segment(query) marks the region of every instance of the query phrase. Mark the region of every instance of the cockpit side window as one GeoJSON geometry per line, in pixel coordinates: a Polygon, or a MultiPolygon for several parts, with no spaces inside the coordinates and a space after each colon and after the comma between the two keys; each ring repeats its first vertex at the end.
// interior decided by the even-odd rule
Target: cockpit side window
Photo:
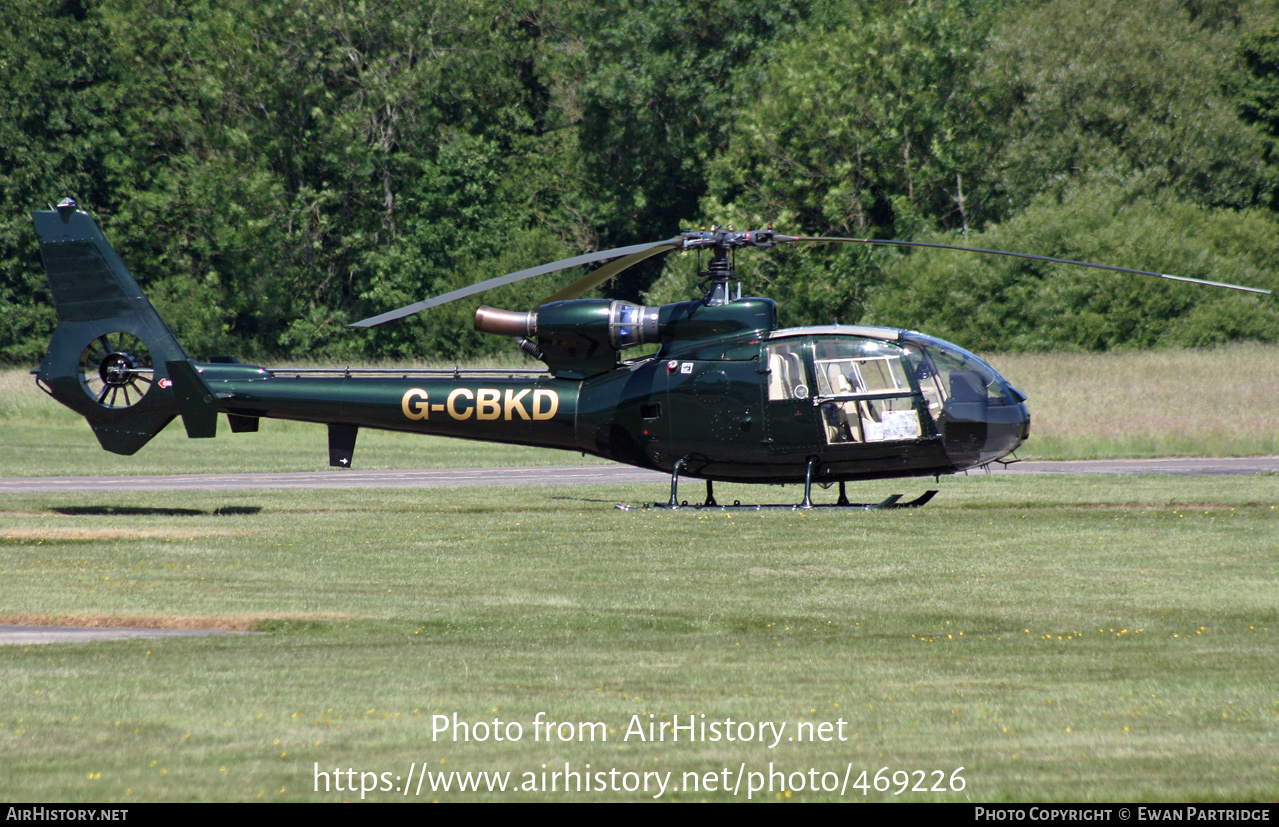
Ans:
{"type": "Polygon", "coordinates": [[[769,374],[768,397],[770,401],[801,399],[809,398],[810,390],[803,357],[803,345],[799,341],[783,344],[771,344],[767,346],[769,374]]]}
{"type": "Polygon", "coordinates": [[[939,377],[939,371],[926,350],[918,346],[905,348],[906,359],[920,389],[930,414],[935,418],[940,414],[943,404],[949,393],[949,385],[943,386],[939,377]]]}

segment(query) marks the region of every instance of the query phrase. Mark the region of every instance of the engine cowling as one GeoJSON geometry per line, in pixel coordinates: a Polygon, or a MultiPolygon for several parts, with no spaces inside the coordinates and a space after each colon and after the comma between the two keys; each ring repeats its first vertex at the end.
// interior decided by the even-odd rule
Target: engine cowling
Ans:
{"type": "Polygon", "coordinates": [[[771,299],[746,298],[719,305],[708,305],[702,301],[679,302],[654,308],[622,301],[601,299],[568,300],[550,303],[530,312],[507,311],[482,305],[476,312],[475,326],[478,331],[525,340],[536,339],[541,357],[555,375],[570,378],[583,378],[610,370],[617,365],[618,353],[630,347],[647,344],[661,344],[665,350],[682,344],[750,330],[773,330],[777,327],[775,305],[771,299]]]}

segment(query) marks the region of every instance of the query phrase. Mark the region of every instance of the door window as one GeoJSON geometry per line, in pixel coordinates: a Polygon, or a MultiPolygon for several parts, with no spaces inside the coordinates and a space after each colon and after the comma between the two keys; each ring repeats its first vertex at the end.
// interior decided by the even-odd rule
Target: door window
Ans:
{"type": "Polygon", "coordinates": [[[851,338],[816,342],[815,364],[819,394],[817,401],[821,405],[828,444],[860,443],[919,439],[922,431],[913,391],[899,350],[881,342],[851,338]]]}

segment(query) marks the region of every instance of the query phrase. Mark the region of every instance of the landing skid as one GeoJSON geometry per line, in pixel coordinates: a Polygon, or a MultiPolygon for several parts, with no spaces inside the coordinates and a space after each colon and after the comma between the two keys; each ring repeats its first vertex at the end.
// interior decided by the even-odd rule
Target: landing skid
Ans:
{"type": "Polygon", "coordinates": [[[682,459],[676,463],[672,474],[670,499],[666,504],[646,503],[638,507],[621,504],[615,505],[618,510],[647,510],[654,509],[677,510],[684,509],[734,511],[786,510],[791,511],[819,509],[876,510],[915,508],[925,505],[937,494],[938,490],[930,490],[913,500],[901,502],[902,494],[894,494],[877,503],[852,503],[848,500],[844,481],[839,482],[839,497],[835,504],[814,504],[811,495],[813,473],[816,465],[815,460],[810,460],[807,468],[803,502],[793,505],[776,504],[770,505],[742,505],[739,500],[730,505],[721,505],[715,500],[712,480],[706,480],[706,499],[703,503],[690,505],[687,500],[680,502],[677,497],[679,476],[685,464],[682,459]]]}

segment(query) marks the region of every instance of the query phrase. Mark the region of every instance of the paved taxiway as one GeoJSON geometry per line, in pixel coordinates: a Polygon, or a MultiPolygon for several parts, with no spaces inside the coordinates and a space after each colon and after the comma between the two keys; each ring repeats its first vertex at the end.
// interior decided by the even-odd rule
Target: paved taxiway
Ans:
{"type": "MultiPolygon", "coordinates": [[[[669,484],[669,476],[661,472],[616,465],[580,465],[373,471],[335,469],[323,471],[288,473],[184,474],[144,476],[0,478],[0,493],[32,493],[142,491],[371,488],[421,488],[514,485],[538,485],[669,484]]],[[[1245,457],[1241,458],[1173,458],[1060,461],[1026,461],[990,467],[993,474],[1243,475],[1279,473],[1279,457],[1245,457]]]]}

